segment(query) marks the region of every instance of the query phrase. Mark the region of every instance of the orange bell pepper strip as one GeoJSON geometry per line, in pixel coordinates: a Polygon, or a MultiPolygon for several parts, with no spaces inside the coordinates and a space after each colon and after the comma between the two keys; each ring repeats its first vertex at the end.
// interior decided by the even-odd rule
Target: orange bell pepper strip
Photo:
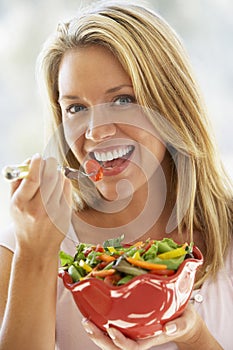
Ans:
{"type": "Polygon", "coordinates": [[[142,260],[135,259],[130,257],[127,257],[126,260],[133,265],[149,270],[160,270],[167,269],[167,265],[163,264],[158,264],[152,263],[142,260]]]}

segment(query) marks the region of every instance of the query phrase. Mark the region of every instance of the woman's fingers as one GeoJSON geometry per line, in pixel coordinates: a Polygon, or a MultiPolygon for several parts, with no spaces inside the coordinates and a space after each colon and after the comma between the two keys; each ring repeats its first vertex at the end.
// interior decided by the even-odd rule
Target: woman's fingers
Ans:
{"type": "Polygon", "coordinates": [[[104,350],[114,350],[118,349],[131,350],[144,350],[151,349],[151,347],[161,345],[173,341],[178,343],[182,342],[191,343],[197,339],[199,333],[198,328],[200,328],[198,324],[202,325],[202,320],[200,323],[200,316],[196,312],[192,305],[188,305],[188,306],[182,315],[174,320],[167,323],[163,326],[163,330],[157,332],[157,334],[149,338],[143,339],[133,340],[128,338],[115,328],[112,327],[107,329],[108,337],[99,329],[89,321],[85,319],[82,323],[86,331],[94,343],[104,350]]]}
{"type": "MultiPolygon", "coordinates": [[[[28,212],[29,204],[34,197],[38,194],[40,186],[39,177],[39,169],[43,166],[43,162],[39,154],[32,157],[29,174],[25,179],[17,181],[15,184],[12,184],[11,210],[12,215],[16,218],[20,215],[24,213],[28,212]]],[[[33,212],[38,211],[38,210],[34,205],[29,209],[33,212]]]]}
{"type": "Polygon", "coordinates": [[[153,344],[152,339],[153,338],[140,341],[135,341],[126,337],[119,331],[115,328],[111,327],[106,330],[108,334],[107,336],[91,322],[87,319],[83,319],[82,324],[85,330],[94,343],[98,346],[103,350],[139,350],[143,350],[150,349],[153,344]]]}
{"type": "Polygon", "coordinates": [[[116,329],[112,327],[113,328],[108,328],[107,331],[109,336],[117,347],[117,349],[137,350],[138,349],[142,350],[145,348],[141,347],[139,348],[137,342],[131,339],[124,336],[121,332],[116,329]]]}
{"type": "Polygon", "coordinates": [[[72,188],[70,180],[66,179],[63,174],[59,172],[56,177],[56,183],[50,196],[47,200],[47,203],[44,203],[44,207],[48,216],[53,223],[59,230],[62,234],[66,235],[68,230],[71,219],[72,197],[72,188]],[[64,220],[65,217],[69,220],[64,220]]]}
{"type": "Polygon", "coordinates": [[[13,181],[11,183],[11,198],[13,195],[16,191],[20,185],[22,181],[22,179],[17,180],[13,181]]]}
{"type": "Polygon", "coordinates": [[[11,211],[14,222],[17,223],[17,236],[22,245],[33,237],[41,241],[41,247],[47,246],[48,237],[48,233],[53,234],[56,239],[53,244],[57,246],[67,233],[71,222],[72,205],[72,188],[70,180],[66,179],[62,173],[57,170],[57,161],[53,158],[49,158],[44,160],[38,155],[34,155],[31,160],[29,172],[26,178],[13,185],[12,189],[13,193],[11,201],[11,211]]]}
{"type": "Polygon", "coordinates": [[[71,181],[65,177],[64,177],[63,194],[60,199],[61,206],[63,206],[67,204],[70,206],[72,205],[72,188],[71,181]]]}
{"type": "Polygon", "coordinates": [[[198,327],[202,324],[202,320],[195,310],[193,306],[189,304],[181,316],[171,321],[166,323],[163,327],[163,331],[156,336],[150,338],[138,340],[137,342],[140,350],[149,349],[153,346],[159,345],[173,341],[176,342],[192,342],[193,337],[198,336],[198,327]]]}
{"type": "MultiPolygon", "coordinates": [[[[11,197],[17,189],[21,183],[22,181],[22,179],[18,179],[20,180],[12,181],[11,184],[11,197]]],[[[31,160],[31,158],[26,159],[23,163],[24,164],[30,164],[31,160]]]]}
{"type": "Polygon", "coordinates": [[[15,185],[13,183],[12,188],[15,186],[15,190],[14,195],[19,197],[20,199],[21,200],[25,202],[30,200],[35,196],[38,191],[40,184],[40,173],[43,168],[44,164],[44,162],[38,153],[32,157],[30,165],[30,169],[28,174],[26,178],[24,178],[21,182],[20,184],[18,180],[15,185]],[[20,190],[20,193],[17,192],[20,190]]]}
{"type": "Polygon", "coordinates": [[[57,183],[59,182],[60,184],[61,180],[60,178],[59,180],[60,173],[57,169],[57,162],[55,158],[47,158],[45,162],[43,168],[41,172],[41,177],[40,192],[43,202],[46,203],[50,200],[50,198],[54,192],[56,192],[57,183]]]}
{"type": "Polygon", "coordinates": [[[200,316],[196,311],[193,305],[189,304],[182,315],[173,321],[170,322],[165,325],[165,330],[168,336],[172,337],[176,342],[180,342],[192,343],[196,341],[199,337],[204,326],[204,324],[203,320],[200,316]]]}
{"type": "Polygon", "coordinates": [[[116,346],[115,345],[110,338],[106,335],[91,322],[89,320],[85,319],[83,319],[82,322],[82,324],[85,330],[94,343],[98,346],[103,350],[118,350],[120,349],[116,346]]]}

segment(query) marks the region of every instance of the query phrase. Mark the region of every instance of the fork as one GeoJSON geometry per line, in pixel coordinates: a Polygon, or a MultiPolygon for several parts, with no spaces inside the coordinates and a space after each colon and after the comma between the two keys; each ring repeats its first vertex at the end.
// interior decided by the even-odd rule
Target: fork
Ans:
{"type": "MultiPolygon", "coordinates": [[[[16,181],[16,180],[25,178],[28,175],[29,171],[29,165],[27,164],[20,164],[18,165],[10,165],[3,168],[2,173],[4,178],[9,181],[16,181]]],[[[83,176],[89,177],[94,176],[99,173],[99,168],[95,171],[90,173],[86,173],[80,170],[75,169],[65,166],[58,165],[57,169],[63,172],[63,173],[67,178],[77,180],[80,175],[83,176]]]]}

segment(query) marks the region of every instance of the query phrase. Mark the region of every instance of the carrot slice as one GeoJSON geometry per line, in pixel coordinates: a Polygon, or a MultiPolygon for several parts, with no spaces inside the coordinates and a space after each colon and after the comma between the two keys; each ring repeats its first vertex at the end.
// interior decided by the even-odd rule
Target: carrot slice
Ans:
{"type": "Polygon", "coordinates": [[[113,258],[115,257],[105,254],[100,254],[98,258],[103,261],[107,262],[111,262],[117,259],[113,258]]]}
{"type": "Polygon", "coordinates": [[[105,270],[100,270],[92,271],[90,275],[94,277],[104,277],[102,278],[113,275],[116,271],[115,269],[107,269],[105,270]]]}
{"type": "Polygon", "coordinates": [[[167,269],[167,266],[164,264],[156,264],[152,263],[142,260],[135,259],[130,257],[127,257],[126,260],[133,265],[149,270],[160,270],[167,269]]]}

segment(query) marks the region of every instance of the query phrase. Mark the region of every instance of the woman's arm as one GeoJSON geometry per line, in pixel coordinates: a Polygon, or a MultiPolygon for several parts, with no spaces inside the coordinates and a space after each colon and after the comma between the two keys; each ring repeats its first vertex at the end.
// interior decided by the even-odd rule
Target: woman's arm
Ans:
{"type": "Polygon", "coordinates": [[[177,330],[172,334],[173,340],[177,345],[180,350],[204,350],[208,348],[208,350],[224,350],[214,337],[209,331],[204,321],[196,311],[192,305],[190,305],[185,312],[183,317],[181,317],[176,320],[174,320],[177,330]]]}
{"type": "MultiPolygon", "coordinates": [[[[55,343],[56,290],[58,266],[58,253],[63,239],[69,228],[71,215],[71,189],[70,182],[57,172],[57,165],[54,159],[43,160],[39,157],[33,157],[31,164],[31,169],[27,178],[20,182],[12,185],[12,201],[11,210],[14,223],[14,229],[16,237],[16,249],[12,260],[11,271],[9,279],[9,266],[12,254],[2,247],[1,252],[6,260],[7,267],[5,271],[1,271],[4,288],[4,295],[1,295],[1,302],[2,324],[0,336],[0,350],[7,350],[16,348],[20,350],[54,350],[55,343]],[[4,315],[3,310],[6,297],[7,299],[4,315]],[[6,289],[9,281],[8,296],[6,289]]],[[[3,267],[5,260],[1,260],[3,267]]]]}
{"type": "MultiPolygon", "coordinates": [[[[43,257],[35,257],[16,251],[12,260],[12,267],[10,281],[4,267],[1,270],[1,284],[7,285],[9,281],[9,292],[7,298],[7,287],[1,293],[1,312],[2,324],[0,336],[0,350],[16,349],[20,350],[39,349],[47,350],[55,348],[55,318],[57,267],[57,259],[56,255],[50,259],[43,259],[43,257]],[[5,316],[3,316],[4,311],[3,308],[6,300],[5,316]]],[[[0,247],[0,253],[2,265],[7,267],[6,264],[10,261],[12,253],[5,248],[0,247]]]]}

